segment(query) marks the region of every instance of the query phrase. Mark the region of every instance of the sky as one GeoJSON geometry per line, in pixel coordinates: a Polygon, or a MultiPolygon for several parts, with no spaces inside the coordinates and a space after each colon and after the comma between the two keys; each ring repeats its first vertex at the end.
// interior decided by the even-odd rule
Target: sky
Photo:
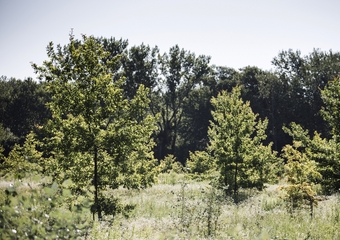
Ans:
{"type": "Polygon", "coordinates": [[[161,53],[168,52],[171,47],[177,44],[181,48],[199,55],[211,56],[211,64],[230,67],[237,69],[248,66],[256,66],[264,70],[274,70],[271,62],[282,50],[300,50],[303,55],[307,55],[315,49],[336,52],[340,52],[340,0],[202,0],[62,0],[55,1],[43,0],[0,0],[0,76],[12,77],[23,80],[28,77],[36,78],[30,62],[40,65],[47,59],[46,48],[49,42],[64,45],[69,42],[69,34],[72,28],[75,37],[80,39],[82,34],[109,38],[124,39],[129,41],[129,46],[139,45],[143,43],[152,47],[158,46],[161,53]]]}

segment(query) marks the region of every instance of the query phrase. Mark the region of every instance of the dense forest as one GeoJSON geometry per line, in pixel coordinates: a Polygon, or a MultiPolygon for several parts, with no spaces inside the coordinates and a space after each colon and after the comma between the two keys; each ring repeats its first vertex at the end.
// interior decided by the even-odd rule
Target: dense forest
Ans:
{"type": "Polygon", "coordinates": [[[126,39],[84,37],[79,41],[71,35],[69,44],[62,46],[50,43],[47,48],[47,62],[31,64],[38,78],[16,79],[2,75],[0,82],[0,112],[1,176],[9,172],[20,178],[27,176],[27,172],[52,176],[59,184],[70,178],[70,190],[74,196],[93,196],[92,214],[100,219],[119,210],[103,195],[108,188],[115,189],[121,187],[142,189],[152,185],[157,174],[178,168],[195,175],[203,174],[208,180],[218,172],[218,184],[238,202],[240,188],[255,188],[262,191],[265,183],[274,182],[284,176],[289,184],[285,189],[297,207],[301,199],[311,203],[311,215],[316,193],[312,184],[321,184],[324,194],[333,193],[339,189],[340,164],[337,151],[339,144],[339,99],[340,53],[315,49],[304,57],[299,50],[282,50],[272,61],[273,70],[263,70],[255,66],[246,66],[240,69],[211,65],[209,56],[197,55],[176,45],[163,54],[158,48],[143,44],[131,47],[126,39]]]}
{"type": "MultiPolygon", "coordinates": [[[[268,141],[273,141],[273,149],[280,152],[283,146],[291,142],[291,137],[282,130],[282,126],[287,126],[292,122],[300,124],[311,134],[315,131],[319,132],[323,137],[330,138],[331,134],[329,126],[319,112],[324,106],[321,96],[321,92],[329,82],[340,74],[340,53],[325,52],[315,49],[307,56],[302,56],[300,52],[291,50],[282,51],[272,59],[273,71],[266,71],[254,66],[246,66],[240,69],[210,65],[210,57],[202,55],[198,56],[191,52],[176,45],[164,54],[158,48],[144,45],[129,47],[127,40],[118,40],[114,38],[97,38],[96,41],[102,45],[105,51],[111,53],[106,59],[111,59],[119,56],[119,61],[111,70],[116,72],[113,80],[124,77],[123,89],[125,97],[132,98],[141,84],[150,89],[149,111],[155,116],[160,113],[157,123],[158,127],[153,136],[157,144],[154,150],[154,154],[157,159],[162,159],[169,154],[173,154],[181,163],[185,163],[190,151],[202,150],[207,147],[208,139],[207,133],[212,109],[210,99],[223,90],[229,91],[236,86],[242,86],[241,96],[244,101],[249,101],[252,109],[262,120],[267,118],[269,122],[267,131],[268,141]]],[[[0,82],[1,111],[0,120],[2,127],[1,143],[5,148],[6,156],[15,143],[22,144],[27,134],[39,125],[43,125],[52,115],[46,106],[51,97],[45,88],[46,82],[28,78],[23,80],[2,76],[0,82]]]]}

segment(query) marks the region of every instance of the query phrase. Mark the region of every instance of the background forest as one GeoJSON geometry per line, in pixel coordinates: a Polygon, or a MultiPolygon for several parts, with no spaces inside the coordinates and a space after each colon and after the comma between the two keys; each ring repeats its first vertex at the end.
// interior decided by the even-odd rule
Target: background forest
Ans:
{"type": "MultiPolygon", "coordinates": [[[[84,37],[78,41],[70,34],[70,43],[64,46],[49,44],[47,48],[48,59],[41,66],[38,62],[32,65],[40,81],[29,78],[23,80],[2,76],[0,80],[0,111],[1,177],[9,181],[14,179],[27,180],[40,183],[42,187],[30,186],[28,193],[20,191],[21,182],[15,184],[3,191],[4,195],[0,200],[4,203],[0,218],[1,235],[10,238],[18,234],[43,237],[47,234],[62,234],[66,238],[78,236],[88,237],[89,220],[119,219],[120,214],[127,218],[139,204],[135,202],[121,203],[126,190],[151,191],[149,187],[156,184],[170,184],[179,186],[178,200],[180,209],[175,226],[179,233],[179,238],[189,238],[193,232],[189,214],[203,220],[206,231],[200,237],[219,236],[218,219],[224,206],[231,204],[244,204],[246,191],[263,191],[268,185],[284,181],[280,189],[286,194],[274,203],[260,206],[271,210],[287,201],[285,208],[293,215],[293,210],[305,206],[312,217],[316,214],[314,209],[321,196],[336,194],[340,187],[340,163],[338,154],[340,125],[339,112],[340,53],[315,49],[308,55],[304,56],[297,50],[282,51],[272,59],[273,71],[266,71],[252,65],[239,69],[210,65],[210,57],[195,54],[176,45],[163,53],[157,48],[142,44],[130,47],[126,39],[84,37]],[[198,196],[190,193],[200,181],[207,195],[199,195],[209,201],[204,209],[194,209],[191,200],[198,196]],[[39,215],[32,215],[32,199],[52,199],[51,203],[41,204],[39,215]],[[28,230],[31,221],[40,223],[45,227],[28,230]],[[15,214],[19,214],[23,222],[16,222],[15,214]],[[72,235],[64,231],[73,225],[72,235]],[[69,221],[61,221],[66,215],[70,214],[69,221]],[[44,213],[50,216],[42,221],[44,213]],[[11,206],[17,207],[14,214],[11,206]]],[[[98,226],[91,224],[94,239],[98,226]]],[[[130,192],[131,200],[137,196],[137,192],[130,192]]],[[[256,235],[270,236],[272,231],[256,235]]]]}

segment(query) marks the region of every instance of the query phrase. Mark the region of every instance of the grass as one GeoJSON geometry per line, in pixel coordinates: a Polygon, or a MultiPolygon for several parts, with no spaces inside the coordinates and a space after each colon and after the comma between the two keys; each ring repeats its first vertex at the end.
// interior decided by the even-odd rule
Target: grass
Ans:
{"type": "Polygon", "coordinates": [[[208,182],[198,182],[188,179],[182,174],[162,174],[159,178],[159,182],[150,188],[139,190],[116,189],[108,194],[121,199],[123,204],[131,204],[135,206],[128,219],[122,215],[117,215],[112,222],[108,221],[95,222],[86,239],[340,239],[340,197],[336,194],[323,199],[315,209],[313,218],[310,217],[308,209],[300,209],[291,214],[287,209],[286,203],[282,200],[279,186],[270,185],[267,189],[261,192],[253,190],[241,190],[243,201],[236,205],[228,198],[224,197],[221,192],[211,187],[208,182]]]}
{"type": "Polygon", "coordinates": [[[90,239],[340,239],[340,198],[336,194],[320,201],[311,220],[308,209],[301,209],[292,214],[288,212],[286,204],[281,197],[281,193],[277,186],[270,186],[262,192],[243,190],[244,200],[237,205],[225,198],[221,201],[218,191],[213,194],[208,182],[195,182],[185,179],[185,175],[176,175],[177,184],[173,182],[174,175],[162,175],[159,183],[148,189],[137,191],[121,189],[114,191],[114,195],[119,197],[125,202],[136,206],[129,218],[117,217],[111,225],[104,222],[98,223],[94,226],[92,235],[90,239]],[[209,217],[209,212],[214,216],[209,217]]]}

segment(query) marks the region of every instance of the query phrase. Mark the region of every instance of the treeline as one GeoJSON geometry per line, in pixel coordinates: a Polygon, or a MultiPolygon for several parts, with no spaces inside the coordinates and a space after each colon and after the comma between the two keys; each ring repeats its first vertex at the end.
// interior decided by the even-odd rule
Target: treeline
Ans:
{"type": "MultiPolygon", "coordinates": [[[[215,66],[210,64],[210,57],[202,55],[197,55],[176,45],[164,54],[158,48],[144,45],[129,47],[127,40],[118,40],[114,38],[97,38],[96,40],[111,54],[105,57],[106,62],[119,56],[119,62],[110,68],[112,72],[116,72],[114,81],[121,77],[125,79],[123,84],[124,94],[127,98],[133,98],[138,88],[142,84],[150,89],[150,97],[149,110],[154,116],[158,116],[157,121],[158,128],[153,137],[156,143],[154,154],[157,159],[162,159],[172,153],[180,162],[184,163],[188,157],[190,152],[207,148],[208,138],[207,132],[209,123],[212,119],[211,113],[212,109],[210,99],[223,90],[229,91],[236,86],[242,86],[241,96],[244,101],[249,101],[252,109],[260,118],[269,120],[267,131],[267,142],[273,142],[273,150],[280,152],[283,146],[291,142],[291,137],[282,130],[282,126],[287,126],[292,122],[298,123],[311,133],[316,131],[326,138],[330,138],[330,130],[328,125],[319,113],[324,104],[321,98],[321,92],[330,81],[340,74],[340,53],[324,52],[314,49],[309,55],[303,56],[300,51],[281,51],[272,61],[274,71],[266,71],[256,67],[247,66],[238,70],[222,66],[215,66]]],[[[5,149],[6,156],[15,143],[22,144],[27,134],[38,126],[43,125],[50,116],[50,112],[45,105],[52,97],[46,92],[45,81],[35,81],[31,78],[21,80],[2,76],[0,82],[0,115],[1,131],[0,140],[5,149]]],[[[59,48],[60,53],[65,51],[65,46],[59,48]]]]}

